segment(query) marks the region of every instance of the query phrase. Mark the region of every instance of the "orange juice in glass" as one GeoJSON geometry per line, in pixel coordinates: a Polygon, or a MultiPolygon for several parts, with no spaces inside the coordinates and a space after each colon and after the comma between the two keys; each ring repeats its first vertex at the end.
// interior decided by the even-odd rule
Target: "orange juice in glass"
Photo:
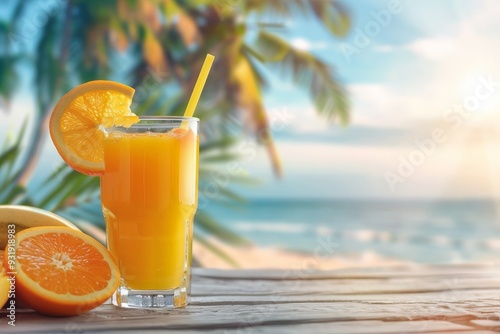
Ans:
{"type": "Polygon", "coordinates": [[[199,119],[184,117],[140,117],[140,121],[128,128],[120,127],[105,128],[104,151],[104,172],[101,177],[101,202],[106,223],[107,245],[117,262],[122,276],[122,284],[113,297],[113,304],[123,307],[142,308],[157,308],[180,307],[187,305],[190,291],[190,274],[193,221],[197,206],[198,192],[198,150],[199,146],[198,127],[199,119]]]}

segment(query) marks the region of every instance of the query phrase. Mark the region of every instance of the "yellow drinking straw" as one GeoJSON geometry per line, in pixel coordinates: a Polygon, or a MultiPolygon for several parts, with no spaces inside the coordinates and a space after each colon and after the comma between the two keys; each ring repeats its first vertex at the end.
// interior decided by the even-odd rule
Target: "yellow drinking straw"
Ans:
{"type": "Polygon", "coordinates": [[[208,76],[215,57],[208,53],[205,59],[200,73],[195,84],[194,88],[187,105],[184,116],[187,117],[192,117],[198,103],[200,97],[208,76]]]}

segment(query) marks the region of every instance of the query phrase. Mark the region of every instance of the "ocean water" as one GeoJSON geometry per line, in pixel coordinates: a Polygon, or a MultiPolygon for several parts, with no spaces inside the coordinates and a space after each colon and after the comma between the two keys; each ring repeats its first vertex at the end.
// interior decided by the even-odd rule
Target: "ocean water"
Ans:
{"type": "Polygon", "coordinates": [[[386,258],[423,263],[451,263],[475,261],[500,261],[500,207],[496,202],[484,200],[434,201],[313,201],[268,200],[250,202],[242,206],[234,207],[212,204],[204,209],[227,228],[245,237],[256,245],[267,246],[275,246],[283,249],[309,253],[313,253],[322,242],[329,241],[337,245],[334,256],[350,256],[368,253],[381,255],[386,258]]]}

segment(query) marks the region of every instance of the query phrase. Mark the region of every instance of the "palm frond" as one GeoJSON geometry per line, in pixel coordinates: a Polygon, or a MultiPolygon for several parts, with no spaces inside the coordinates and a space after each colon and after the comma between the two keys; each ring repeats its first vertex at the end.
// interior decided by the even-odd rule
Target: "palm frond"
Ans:
{"type": "Polygon", "coordinates": [[[213,163],[217,163],[218,164],[223,162],[227,162],[237,160],[241,157],[241,154],[235,153],[226,152],[222,152],[217,154],[203,155],[200,158],[200,163],[205,165],[213,163]]]}
{"type": "Polygon", "coordinates": [[[305,16],[316,16],[320,21],[330,32],[336,36],[345,36],[349,30],[351,25],[350,16],[348,11],[338,0],[246,0],[245,5],[247,11],[268,12],[285,17],[289,17],[294,15],[305,16]]]}
{"type": "Polygon", "coordinates": [[[251,121],[253,127],[252,131],[256,134],[257,140],[265,145],[272,163],[273,170],[278,177],[282,176],[282,167],[280,159],[274,145],[267,115],[264,108],[263,100],[259,85],[252,68],[246,54],[242,52],[232,74],[233,79],[238,87],[238,105],[250,116],[246,117],[251,121]]]}
{"type": "Polygon", "coordinates": [[[78,226],[91,224],[103,230],[105,229],[104,217],[103,217],[99,195],[100,194],[95,194],[94,198],[90,198],[85,202],[76,202],[72,204],[68,204],[55,212],[73,222],[78,226]]]}
{"type": "Polygon", "coordinates": [[[41,198],[36,202],[38,207],[53,211],[57,211],[64,210],[66,207],[88,202],[93,199],[98,197],[99,193],[99,178],[91,177],[84,175],[73,170],[66,165],[61,166],[52,173],[47,178],[37,192],[42,194],[41,198]]]}
{"type": "Polygon", "coordinates": [[[18,1],[13,11],[11,16],[7,22],[1,22],[0,27],[0,40],[1,44],[7,52],[5,53],[11,55],[22,53],[23,49],[25,49],[27,45],[25,38],[26,36],[20,33],[21,28],[20,26],[23,21],[21,18],[25,11],[25,9],[29,2],[23,1],[18,1]]]}
{"type": "Polygon", "coordinates": [[[247,200],[239,194],[229,189],[227,188],[229,187],[221,187],[220,189],[220,193],[227,199],[231,201],[243,204],[247,203],[247,200]]]}
{"type": "Polygon", "coordinates": [[[248,245],[249,241],[237,234],[223,227],[215,220],[210,216],[202,210],[198,210],[195,217],[196,226],[204,231],[217,236],[223,241],[233,244],[238,245],[248,245]]]}
{"type": "Polygon", "coordinates": [[[204,154],[209,151],[214,150],[226,149],[232,147],[238,142],[238,138],[236,137],[231,136],[227,135],[229,136],[224,136],[221,138],[212,139],[208,139],[201,143],[200,144],[199,151],[200,149],[200,155],[204,154]]]}
{"type": "Polygon", "coordinates": [[[15,24],[19,22],[20,22],[21,17],[23,14],[25,10],[27,3],[28,2],[22,1],[18,1],[17,5],[14,10],[11,19],[11,21],[15,23],[15,24]]]}
{"type": "Polygon", "coordinates": [[[11,204],[20,202],[25,194],[26,189],[15,182],[14,181],[18,176],[21,171],[22,147],[22,141],[24,137],[26,126],[25,122],[21,130],[17,135],[15,141],[11,144],[8,139],[5,139],[3,146],[4,146],[0,151],[0,203],[7,204],[11,204]]]}
{"type": "Polygon", "coordinates": [[[267,11],[273,14],[278,14],[284,16],[288,16],[293,14],[299,11],[302,12],[309,9],[307,0],[246,0],[245,3],[245,8],[248,12],[254,10],[259,12],[263,12],[267,11]]]}
{"type": "Polygon", "coordinates": [[[104,229],[104,224],[100,201],[100,179],[96,177],[90,177],[79,173],[73,170],[63,162],[60,167],[56,168],[42,183],[36,192],[40,197],[35,200],[30,198],[31,204],[32,205],[57,213],[73,222],[78,226],[84,228],[85,231],[97,238],[100,235],[93,235],[91,230],[88,227],[89,223],[104,229]]]}
{"type": "MultiPolygon", "coordinates": [[[[236,184],[248,186],[256,186],[262,183],[260,179],[250,176],[244,169],[240,168],[235,168],[237,169],[229,171],[230,176],[230,180],[232,184],[236,184]]],[[[224,168],[219,165],[201,165],[199,169],[200,180],[201,179],[200,183],[205,182],[204,180],[209,180],[213,175],[217,175],[221,172],[221,168],[224,168]]]]}
{"type": "MultiPolygon", "coordinates": [[[[0,73],[3,73],[0,77],[0,100],[5,102],[6,105],[10,104],[8,103],[13,97],[18,87],[20,82],[20,78],[17,65],[22,61],[23,57],[20,55],[1,54],[0,57],[0,73]]],[[[4,109],[8,111],[8,107],[4,109]]]]}
{"type": "Polygon", "coordinates": [[[168,91],[168,86],[162,82],[157,82],[157,85],[153,88],[148,89],[138,85],[139,90],[144,90],[140,93],[142,97],[138,96],[138,98],[142,98],[142,100],[134,102],[132,109],[137,115],[175,115],[180,108],[179,105],[185,103],[182,92],[173,94],[168,91]]]}
{"type": "Polygon", "coordinates": [[[255,43],[252,54],[255,55],[272,69],[277,70],[282,77],[290,77],[296,85],[308,91],[316,106],[319,113],[323,115],[328,119],[333,119],[338,118],[341,124],[346,124],[350,121],[349,104],[347,93],[336,77],[332,67],[310,53],[296,49],[290,45],[287,41],[280,37],[268,32],[261,31],[255,43]]]}
{"type": "Polygon", "coordinates": [[[309,2],[314,13],[321,21],[328,30],[332,33],[337,36],[342,37],[346,35],[350,29],[351,25],[350,15],[346,7],[339,2],[335,0],[326,1],[322,0],[313,0],[309,2]]]}
{"type": "MultiPolygon", "coordinates": [[[[159,109],[154,107],[159,105],[164,97],[164,92],[158,88],[153,91],[148,91],[140,92],[140,94],[144,94],[144,97],[140,96],[139,98],[143,100],[139,102],[134,102],[133,109],[135,114],[140,115],[150,114],[152,110],[159,109]]],[[[141,89],[141,87],[138,88],[141,89]]]]}
{"type": "Polygon", "coordinates": [[[55,54],[55,49],[59,40],[57,32],[58,26],[58,16],[50,16],[43,28],[40,39],[36,47],[36,55],[35,79],[36,95],[39,108],[39,112],[42,116],[48,112],[48,108],[55,99],[58,94],[57,89],[58,87],[57,82],[63,73],[62,66],[59,62],[55,54]]]}
{"type": "Polygon", "coordinates": [[[251,56],[255,56],[256,60],[258,55],[253,54],[253,49],[247,47],[247,44],[242,43],[242,51],[245,55],[249,61],[249,64],[254,75],[261,88],[264,89],[268,88],[269,84],[266,79],[264,75],[255,62],[253,61],[251,56]]]}

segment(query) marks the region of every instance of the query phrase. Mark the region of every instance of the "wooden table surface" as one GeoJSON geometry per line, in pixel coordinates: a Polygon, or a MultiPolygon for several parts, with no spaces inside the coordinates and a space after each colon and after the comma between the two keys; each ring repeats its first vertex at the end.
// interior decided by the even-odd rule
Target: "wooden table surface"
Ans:
{"type": "Polygon", "coordinates": [[[472,334],[500,332],[500,266],[468,265],[448,266],[415,266],[327,271],[294,270],[266,271],[194,269],[193,278],[193,295],[191,305],[184,309],[163,311],[122,309],[106,304],[82,316],[67,318],[53,318],[40,316],[29,310],[16,310],[16,327],[7,326],[6,310],[2,310],[0,316],[0,333],[33,333],[38,332],[61,333],[184,333],[407,333],[465,333],[472,334]]]}

